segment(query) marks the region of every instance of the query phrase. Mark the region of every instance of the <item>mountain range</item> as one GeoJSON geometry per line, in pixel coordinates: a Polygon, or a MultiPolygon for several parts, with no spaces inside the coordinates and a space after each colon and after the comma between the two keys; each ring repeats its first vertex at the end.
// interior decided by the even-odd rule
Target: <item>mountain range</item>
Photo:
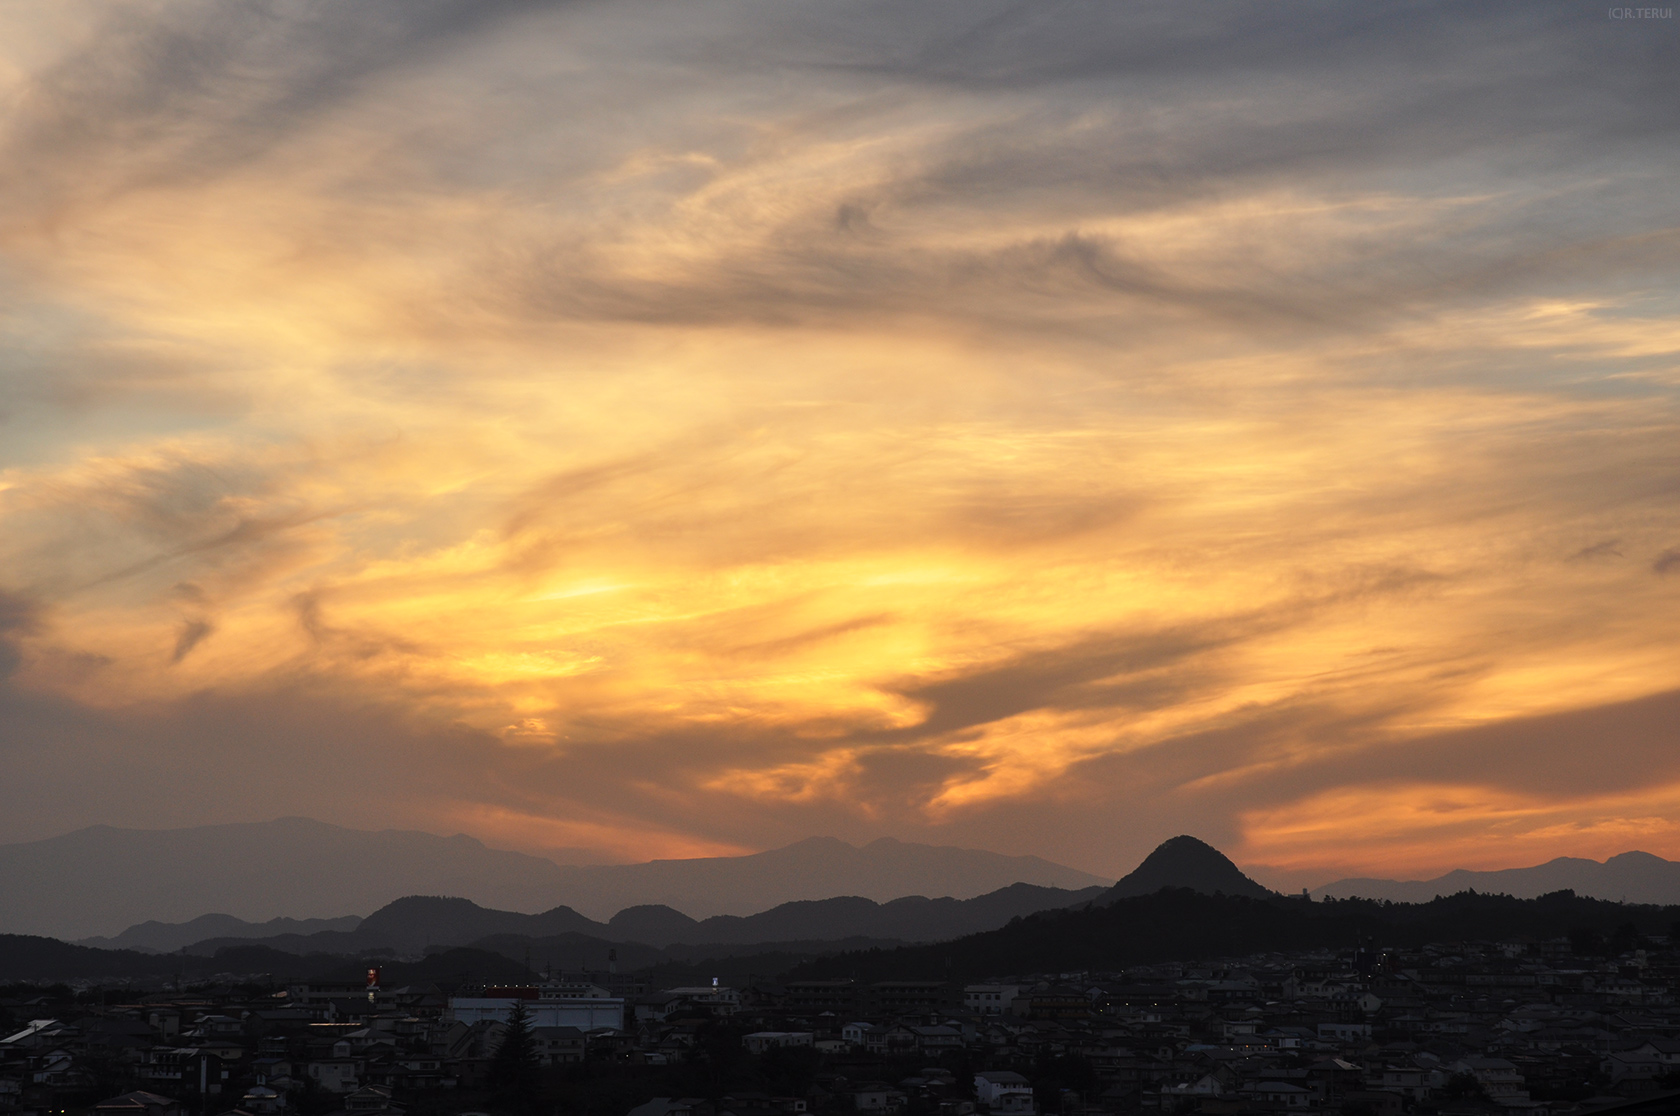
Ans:
{"type": "Polygon", "coordinates": [[[275,919],[258,925],[223,915],[202,916],[181,924],[141,923],[112,938],[94,939],[100,949],[41,937],[0,935],[0,977],[141,977],[166,973],[289,974],[329,971],[356,958],[424,958],[448,953],[454,959],[426,971],[488,974],[511,961],[520,970],[599,968],[611,958],[627,971],[660,967],[671,972],[703,963],[714,971],[777,971],[842,951],[890,951],[907,943],[959,940],[1061,911],[1087,910],[1123,901],[1123,895],[1177,888],[1222,895],[1270,894],[1246,877],[1219,851],[1189,836],[1167,841],[1117,886],[1071,890],[1016,883],[970,899],[903,897],[883,904],[857,895],[786,903],[754,915],[694,919],[666,905],[644,904],[623,909],[603,923],[563,905],[535,914],[486,908],[462,897],[408,896],[385,905],[365,919],[298,921],[275,919]],[[154,951],[206,930],[223,932],[164,955],[154,951]]]}
{"type": "MultiPolygon", "coordinates": [[[[414,896],[393,901],[349,930],[325,930],[307,934],[289,933],[264,937],[220,936],[183,943],[187,954],[209,956],[230,945],[259,944],[294,954],[324,953],[354,955],[383,949],[411,955],[435,948],[481,944],[488,938],[529,941],[567,937],[603,947],[612,943],[633,943],[660,949],[680,943],[692,946],[738,946],[795,942],[806,944],[854,938],[900,943],[942,940],[1001,926],[1015,918],[1043,910],[1087,903],[1104,895],[1107,889],[1094,887],[1076,891],[1017,884],[972,899],[905,897],[882,904],[856,896],[787,903],[752,916],[719,916],[697,921],[667,906],[628,907],[603,924],[562,905],[537,915],[489,909],[462,898],[414,896]]],[[[116,948],[134,948],[143,931],[152,941],[160,940],[155,923],[107,940],[116,948]]],[[[196,920],[177,929],[188,933],[204,921],[196,920]]]]}
{"type": "Polygon", "coordinates": [[[1600,862],[1583,858],[1562,857],[1531,867],[1487,871],[1457,870],[1429,880],[1414,881],[1362,878],[1342,879],[1312,890],[1313,897],[1388,899],[1395,902],[1419,903],[1469,890],[1487,894],[1504,894],[1519,898],[1532,898],[1562,890],[1604,900],[1664,905],[1680,903],[1680,863],[1641,851],[1629,851],[1600,862]]]}
{"type": "MultiPolygon", "coordinates": [[[[719,915],[747,916],[789,902],[853,895],[881,902],[919,894],[968,899],[1018,883],[1073,890],[1109,883],[1106,879],[1042,859],[881,839],[859,848],[834,838],[817,837],[758,854],[616,865],[563,866],[538,856],[488,848],[474,838],[397,830],[363,832],[298,817],[161,831],[95,826],[45,840],[0,846],[0,931],[72,939],[128,933],[123,928],[148,921],[181,923],[213,911],[241,921],[335,919],[410,895],[446,895],[513,912],[541,912],[563,904],[587,919],[604,920],[629,907],[663,904],[700,920],[719,915]]],[[[204,936],[261,937],[236,927],[204,936]]]]}
{"type": "Polygon", "coordinates": [[[1536,899],[1462,893],[1420,904],[1386,904],[1360,899],[1316,903],[1300,896],[1262,899],[1230,894],[1208,895],[1186,888],[1171,889],[1037,914],[993,930],[942,943],[818,956],[790,968],[783,980],[847,978],[862,981],[921,979],[940,972],[955,982],[1005,974],[1122,970],[1132,965],[1317,949],[1348,952],[1361,945],[1414,950],[1432,942],[1584,939],[1579,954],[1583,965],[1598,965],[1607,958],[1604,942],[1626,932],[1638,938],[1671,933],[1680,907],[1633,906],[1558,891],[1536,899]]]}
{"type": "MultiPolygon", "coordinates": [[[[461,898],[414,896],[396,900],[364,919],[348,919],[352,927],[262,937],[224,936],[198,940],[167,954],[155,947],[207,928],[230,929],[228,916],[208,916],[180,924],[144,923],[112,938],[66,943],[49,938],[0,934],[0,980],[177,977],[184,973],[200,978],[216,973],[292,978],[355,970],[352,958],[406,959],[411,967],[435,955],[450,954],[456,959],[424,970],[520,978],[530,969],[601,969],[612,958],[625,971],[732,959],[771,972],[815,957],[848,950],[893,948],[911,942],[942,940],[993,928],[1048,908],[1084,905],[1106,894],[1101,886],[1074,891],[1018,884],[967,900],[910,897],[882,904],[858,897],[788,903],[755,916],[693,920],[667,907],[631,907],[606,924],[592,921],[564,906],[537,915],[488,909],[461,898]],[[688,942],[669,941],[674,933],[688,942]]],[[[286,924],[286,919],[264,924],[238,924],[246,931],[286,924]]]]}
{"type": "Polygon", "coordinates": [[[622,959],[628,967],[668,960],[671,946],[683,957],[708,956],[719,946],[745,947],[754,952],[797,946],[800,951],[832,952],[821,944],[847,940],[857,947],[947,940],[1000,927],[1017,918],[1042,911],[1082,906],[1179,886],[1205,893],[1266,897],[1273,894],[1246,876],[1217,849],[1191,836],[1179,836],[1166,841],[1115,886],[1072,890],[1017,883],[971,899],[903,897],[883,903],[859,896],[793,901],[750,916],[719,915],[697,920],[665,904],[644,904],[625,908],[606,921],[594,920],[565,905],[534,914],[486,908],[462,897],[408,896],[389,903],[363,920],[248,923],[223,915],[206,915],[182,924],[142,923],[111,938],[88,938],[78,944],[121,949],[183,952],[205,957],[248,942],[295,955],[331,954],[349,956],[389,950],[407,956],[446,947],[472,946],[574,968],[585,954],[597,965],[614,942],[626,946],[622,959]]]}
{"type": "Polygon", "coordinates": [[[54,978],[199,979],[276,979],[351,971],[376,959],[413,978],[450,983],[519,978],[533,970],[598,968],[614,957],[621,969],[680,984],[722,974],[741,980],[762,974],[890,979],[944,971],[953,978],[994,973],[1118,967],[1139,962],[1378,942],[1406,947],[1430,941],[1573,935],[1583,929],[1605,935],[1672,933],[1680,906],[1630,905],[1557,888],[1559,872],[1576,871],[1603,883],[1606,868],[1660,878],[1671,863],[1642,853],[1594,861],[1560,861],[1510,873],[1461,873],[1411,886],[1453,891],[1444,898],[1383,904],[1359,897],[1325,901],[1276,895],[1249,878],[1215,847],[1183,835],[1163,843],[1133,871],[1109,888],[1058,889],[1016,884],[968,899],[908,897],[881,904],[859,896],[784,903],[755,915],[694,919],[666,905],[638,904],[600,922],[562,905],[537,914],[490,909],[463,898],[409,896],[385,905],[368,917],[329,924],[276,920],[256,925],[214,915],[175,925],[143,923],[105,942],[160,945],[204,930],[289,931],[255,938],[224,934],[167,954],[69,944],[48,938],[0,934],[0,980],[54,978]],[[1487,878],[1545,890],[1537,899],[1498,894],[1487,878]]]}
{"type": "MultiPolygon", "coordinates": [[[[655,948],[858,940],[913,942],[943,940],[996,926],[1030,911],[1150,894],[1166,885],[1258,898],[1271,894],[1215,849],[1187,835],[1169,839],[1104,895],[1102,878],[1042,859],[881,839],[859,848],[833,838],[813,838],[763,853],[622,865],[565,866],[538,856],[489,848],[473,838],[397,830],[357,831],[299,817],[272,821],[166,830],[129,830],[98,826],[42,841],[0,846],[0,933],[42,934],[100,947],[170,952],[205,942],[266,941],[293,953],[383,948],[406,952],[509,934],[535,940],[577,934],[591,942],[635,942],[655,948]],[[415,895],[451,896],[499,913],[505,921],[460,934],[423,931],[394,935],[345,911],[370,910],[415,895]]],[[[1342,879],[1314,890],[1314,897],[1363,897],[1415,903],[1467,890],[1531,897],[1567,889],[1583,896],[1652,904],[1680,903],[1680,863],[1631,851],[1604,861],[1563,857],[1530,868],[1454,872],[1429,880],[1342,879]]]]}

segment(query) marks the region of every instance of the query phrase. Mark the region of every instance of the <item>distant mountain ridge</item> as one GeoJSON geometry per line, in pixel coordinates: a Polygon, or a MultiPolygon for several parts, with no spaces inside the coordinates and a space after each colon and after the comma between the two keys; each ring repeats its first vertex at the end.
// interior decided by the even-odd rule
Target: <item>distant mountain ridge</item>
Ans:
{"type": "Polygon", "coordinates": [[[1528,899],[1563,890],[1604,900],[1663,905],[1680,903],[1680,863],[1641,851],[1631,851],[1611,857],[1602,862],[1584,858],[1562,857],[1531,867],[1488,871],[1456,870],[1430,880],[1412,881],[1366,878],[1342,879],[1311,890],[1314,898],[1340,898],[1357,897],[1416,903],[1469,890],[1528,899]]]}
{"type": "MultiPolygon", "coordinates": [[[[123,928],[150,921],[178,924],[216,910],[241,921],[260,922],[282,916],[301,920],[343,918],[346,911],[371,910],[408,895],[451,895],[504,911],[539,913],[563,904],[587,919],[604,919],[632,907],[664,904],[698,919],[719,915],[749,916],[788,902],[854,895],[881,902],[918,894],[969,899],[1018,883],[1079,890],[1108,880],[1036,857],[910,843],[884,838],[859,848],[830,837],[818,837],[757,854],[623,865],[562,866],[539,856],[488,848],[474,838],[398,830],[361,831],[298,817],[269,821],[165,830],[128,830],[99,825],[47,840],[0,846],[0,931],[73,939],[129,933],[123,928]]],[[[236,926],[226,937],[250,936],[236,926]]]]}
{"type": "MultiPolygon", "coordinates": [[[[1679,865],[1645,853],[1626,853],[1602,863],[1565,857],[1531,869],[1449,875],[1402,885],[1448,892],[1450,897],[1390,905],[1367,902],[1324,904],[1274,894],[1247,877],[1217,849],[1191,836],[1166,841],[1116,885],[1071,891],[1017,884],[968,899],[908,897],[881,904],[858,896],[784,903],[755,915],[695,919],[658,903],[631,906],[602,923],[562,905],[534,915],[486,908],[463,898],[409,896],[388,904],[347,930],[209,939],[171,956],[70,945],[47,938],[0,935],[0,979],[259,974],[270,980],[288,974],[354,972],[359,959],[427,954],[419,961],[393,959],[391,969],[429,980],[512,979],[523,972],[600,967],[612,956],[624,971],[646,971],[680,983],[719,974],[849,975],[856,979],[920,978],[935,970],[958,975],[1121,967],[1141,961],[1235,955],[1264,950],[1315,948],[1376,936],[1401,944],[1521,934],[1554,938],[1581,926],[1606,932],[1631,922],[1645,934],[1667,931],[1680,906],[1627,906],[1554,886],[1580,872],[1600,882],[1662,885],[1679,865]],[[1539,889],[1538,898],[1508,897],[1489,880],[1539,889]],[[987,926],[978,932],[962,932],[964,924],[987,926]]],[[[207,916],[176,928],[151,924],[130,928],[138,935],[225,924],[228,916],[207,916]]]]}
{"type": "Polygon", "coordinates": [[[413,955],[432,947],[479,946],[491,938],[500,942],[582,938],[591,943],[619,943],[663,949],[672,946],[761,945],[765,943],[810,943],[862,937],[891,943],[935,941],[1002,926],[1015,917],[1089,902],[1104,894],[1101,886],[1074,891],[1017,884],[971,899],[905,897],[881,904],[859,896],[792,902],[752,916],[718,916],[698,921],[666,906],[638,906],[622,911],[606,924],[592,920],[565,906],[533,914],[488,909],[461,898],[412,896],[393,901],[348,931],[331,930],[309,934],[290,933],[257,939],[214,936],[185,945],[189,954],[205,956],[244,940],[294,954],[331,953],[348,955],[387,949],[413,955]]]}
{"type": "Polygon", "coordinates": [[[95,948],[136,950],[142,952],[169,953],[195,942],[214,937],[226,939],[257,939],[289,934],[307,935],[325,931],[352,931],[363,921],[361,916],[351,915],[328,919],[314,918],[308,919],[276,918],[260,923],[250,922],[225,914],[213,913],[203,915],[184,923],[166,923],[152,920],[129,927],[114,937],[93,937],[80,940],[73,944],[95,948]]]}
{"type": "Polygon", "coordinates": [[[932,846],[882,838],[858,848],[831,837],[813,837],[785,847],[743,857],[653,861],[645,864],[567,869],[577,874],[590,901],[562,900],[586,915],[599,919],[638,905],[665,905],[700,919],[721,915],[748,916],[788,902],[856,896],[882,903],[908,896],[937,896],[968,900],[1018,883],[1071,890],[1109,884],[1107,879],[1032,856],[1015,856],[943,846],[932,846]]]}
{"type": "MultiPolygon", "coordinates": [[[[1537,896],[1519,897],[1457,887],[1440,899],[1329,903],[1271,892],[1246,876],[1220,851],[1194,837],[1178,836],[1162,843],[1133,871],[1093,902],[1040,912],[993,929],[936,944],[824,954],[791,968],[783,979],[825,979],[844,976],[854,980],[922,979],[926,974],[945,971],[947,980],[978,979],[992,974],[1121,969],[1134,964],[1314,948],[1343,948],[1350,942],[1377,940],[1412,949],[1430,941],[1504,940],[1516,935],[1554,939],[1584,928],[1602,933],[1631,924],[1639,934],[1668,932],[1680,906],[1625,904],[1552,887],[1558,872],[1611,867],[1629,874],[1626,878],[1649,880],[1680,866],[1643,853],[1624,854],[1607,862],[1559,860],[1518,874],[1543,890],[1537,896]]],[[[1511,873],[1454,873],[1442,878],[1457,885],[1460,876],[1507,876],[1511,873]]]]}

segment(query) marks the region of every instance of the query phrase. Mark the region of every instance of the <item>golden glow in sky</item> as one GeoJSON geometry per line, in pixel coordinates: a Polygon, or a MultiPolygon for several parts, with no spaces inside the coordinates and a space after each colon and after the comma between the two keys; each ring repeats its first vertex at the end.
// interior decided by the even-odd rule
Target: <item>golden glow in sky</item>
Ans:
{"type": "Polygon", "coordinates": [[[0,6],[0,603],[0,756],[31,794],[0,837],[20,841],[95,822],[157,826],[305,814],[348,825],[467,830],[496,845],[631,859],[752,851],[818,833],[992,847],[1118,875],[1163,837],[1192,831],[1277,883],[1526,864],[1561,855],[1680,851],[1680,385],[1672,32],[1557,8],[1366,11],[1269,5],[883,4],[210,3],[82,1],[0,6]]]}

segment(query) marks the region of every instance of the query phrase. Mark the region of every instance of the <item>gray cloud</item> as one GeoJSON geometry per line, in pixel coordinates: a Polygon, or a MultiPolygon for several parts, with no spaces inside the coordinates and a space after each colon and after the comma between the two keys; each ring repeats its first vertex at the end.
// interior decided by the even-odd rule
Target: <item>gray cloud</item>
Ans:
{"type": "Polygon", "coordinates": [[[214,631],[214,625],[205,620],[200,619],[183,622],[171,656],[171,663],[179,663],[196,647],[214,631]]]}
{"type": "MultiPolygon", "coordinates": [[[[626,68],[585,72],[603,123],[593,130],[526,86],[526,100],[508,100],[476,72],[465,89],[493,106],[501,126],[473,139],[422,128],[379,137],[440,177],[502,169],[497,188],[538,196],[554,170],[573,181],[674,128],[726,170],[745,159],[741,129],[686,117],[614,127],[626,107],[696,91],[759,107],[766,66],[798,75],[784,116],[816,139],[852,134],[937,90],[974,102],[973,124],[944,133],[839,204],[841,212],[876,215],[864,237],[829,204],[776,219],[758,245],[659,281],[615,274],[616,245],[595,230],[479,246],[469,283],[481,302],[520,319],[662,323],[838,321],[862,311],[932,313],[1025,331],[1058,306],[1057,328],[1138,333],[1179,327],[1154,315],[1181,310],[1241,329],[1310,335],[1473,299],[1672,274],[1673,245],[1649,232],[1673,207],[1652,184],[1672,176],[1677,103],[1665,36],[1631,31],[1577,5],[1389,5],[1379,12],[1245,3],[1197,6],[1006,3],[905,6],[869,5],[693,6],[675,21],[643,4],[583,15],[618,30],[626,68]],[[1251,267],[1218,283],[1175,274],[1135,247],[1080,228],[1093,219],[1302,182],[1330,191],[1439,194],[1441,177],[1482,198],[1411,236],[1375,231],[1282,275],[1251,267]],[[980,252],[921,244],[918,223],[958,212],[979,223],[1023,206],[1061,217],[1064,231],[980,252]],[[524,163],[502,156],[506,130],[529,136],[524,163]],[[556,144],[572,154],[558,167],[546,151],[556,144]]],[[[180,6],[151,21],[123,16],[34,83],[3,161],[28,172],[47,209],[90,192],[184,186],[247,161],[401,75],[449,66],[470,49],[479,68],[507,47],[509,20],[566,13],[565,5],[528,2],[324,5],[180,6]]],[[[569,29],[548,18],[525,33],[563,38],[569,29]]],[[[534,74],[526,80],[550,96],[573,98],[534,74]]],[[[358,185],[375,195],[394,183],[372,178],[358,185]]],[[[660,205],[679,203],[689,191],[678,184],[660,205]]],[[[351,191],[322,202],[354,207],[351,191]]]]}
{"type": "Polygon", "coordinates": [[[22,660],[17,644],[18,637],[29,635],[39,629],[43,611],[40,603],[21,594],[0,589],[0,686],[4,685],[6,680],[17,668],[22,660]]]}
{"type": "Polygon", "coordinates": [[[1620,539],[1612,539],[1586,546],[1570,555],[1567,561],[1576,562],[1594,560],[1604,558],[1619,558],[1624,557],[1623,551],[1619,549],[1620,539]]]}
{"type": "Polygon", "coordinates": [[[11,202],[12,224],[27,216],[59,221],[73,204],[128,191],[196,183],[253,159],[298,132],[381,74],[420,61],[509,16],[559,5],[549,0],[374,0],[349,6],[305,0],[264,0],[250,4],[179,3],[148,13],[119,9],[83,45],[36,78],[12,118],[0,163],[14,169],[0,181],[11,202]]]}
{"type": "Polygon", "coordinates": [[[1166,631],[1106,635],[1045,651],[1025,653],[1002,665],[971,672],[952,679],[907,686],[900,692],[931,707],[926,719],[914,728],[894,734],[903,737],[928,737],[994,722],[1029,711],[1044,709],[1157,709],[1209,685],[1206,669],[1195,662],[1213,651],[1254,635],[1259,622],[1239,619],[1213,622],[1200,627],[1166,631]]]}
{"type": "MultiPolygon", "coordinates": [[[[1680,779],[1680,690],[1544,716],[1510,718],[1464,730],[1422,734],[1393,732],[1392,723],[1403,721],[1404,707],[1389,708],[1361,721],[1315,725],[1310,735],[1332,745],[1303,753],[1300,762],[1286,763],[1212,790],[1207,797],[1232,803],[1291,802],[1328,789],[1437,781],[1480,786],[1564,800],[1574,796],[1636,791],[1680,779]],[[1618,762],[1603,762],[1613,752],[1618,762]]],[[[1284,732],[1296,738],[1310,719],[1291,714],[1268,732],[1260,724],[1244,725],[1238,732],[1257,738],[1284,732]]],[[[1224,770],[1232,756],[1215,744],[1204,766],[1179,767],[1181,778],[1224,770]]],[[[1162,762],[1177,766],[1186,763],[1182,742],[1161,749],[1162,762]]]]}

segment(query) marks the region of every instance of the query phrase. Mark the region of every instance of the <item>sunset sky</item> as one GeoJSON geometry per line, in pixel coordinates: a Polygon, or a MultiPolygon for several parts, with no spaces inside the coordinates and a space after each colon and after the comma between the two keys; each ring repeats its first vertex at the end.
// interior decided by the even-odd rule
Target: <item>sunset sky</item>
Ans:
{"type": "Polygon", "coordinates": [[[0,841],[33,840],[94,823],[158,827],[305,815],[359,828],[416,827],[574,860],[748,853],[816,834],[987,847],[1119,876],[1166,836],[1195,833],[1278,887],[1643,850],[1680,857],[1680,26],[1581,4],[726,2],[0,0],[0,764],[8,790],[0,841]]]}

